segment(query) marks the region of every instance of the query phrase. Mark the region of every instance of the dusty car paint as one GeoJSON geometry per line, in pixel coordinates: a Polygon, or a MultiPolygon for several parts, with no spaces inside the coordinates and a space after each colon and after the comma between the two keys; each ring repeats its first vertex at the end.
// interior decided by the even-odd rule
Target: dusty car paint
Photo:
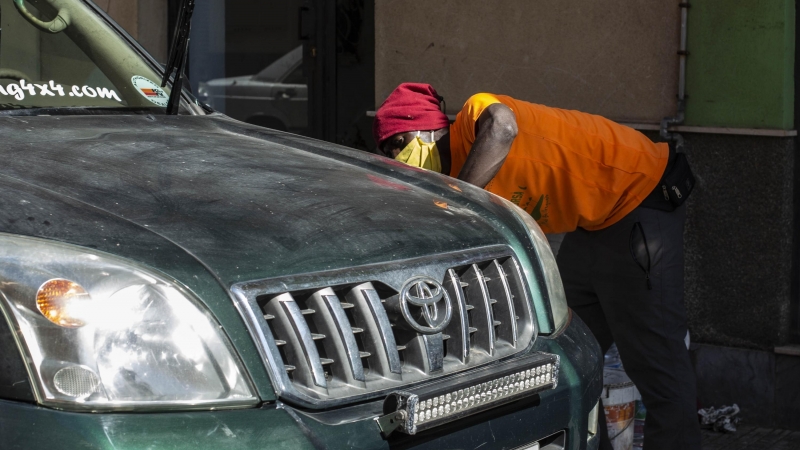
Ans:
{"type": "MultiPolygon", "coordinates": [[[[200,117],[140,116],[102,116],[0,117],[0,130],[7,137],[0,148],[0,157],[7,162],[0,168],[0,176],[19,180],[76,204],[79,209],[100,213],[163,238],[186,251],[226,287],[235,282],[383,262],[501,243],[519,246],[526,240],[521,229],[510,229],[501,218],[508,214],[503,207],[487,201],[489,194],[462,183],[453,188],[440,176],[393,165],[393,161],[296,136],[245,125],[222,116],[200,117]]],[[[34,235],[25,230],[35,226],[48,236],[79,245],[90,243],[99,249],[126,256],[120,246],[139,247],[130,255],[134,259],[172,258],[167,250],[151,256],[151,246],[138,246],[136,242],[96,243],[96,237],[105,233],[66,226],[59,217],[49,220],[50,211],[33,211],[36,203],[10,205],[2,212],[7,232],[34,235]],[[24,224],[29,216],[51,225],[24,224]]],[[[546,334],[550,324],[539,324],[546,334]]],[[[171,274],[191,287],[191,282],[171,274]]]]}
{"type": "MultiPolygon", "coordinates": [[[[144,414],[85,414],[60,412],[21,403],[0,401],[0,434],[10,449],[52,447],[52,436],[59,436],[58,447],[95,449],[162,448],[180,449],[213,448],[237,449],[270,448],[362,449],[381,448],[409,448],[430,449],[453,448],[510,448],[568,428],[568,448],[586,448],[572,445],[586,433],[585,412],[591,409],[601,388],[599,378],[593,377],[602,362],[599,345],[585,346],[588,328],[573,315],[571,325],[559,336],[537,340],[536,349],[562,355],[561,381],[557,389],[535,397],[412,437],[397,435],[387,441],[382,438],[374,421],[367,420],[331,425],[320,420],[319,415],[309,414],[278,403],[269,403],[255,409],[227,411],[144,414]]],[[[335,413],[325,421],[336,420],[335,413]]]]}
{"type": "MultiPolygon", "coordinates": [[[[570,449],[584,447],[576,439],[586,434],[586,417],[600,393],[600,350],[578,318],[558,334],[538,338],[533,349],[562,355],[559,387],[525,403],[515,404],[411,438],[396,437],[386,442],[371,419],[339,422],[310,411],[299,411],[277,401],[264,365],[228,292],[234,282],[364,265],[498,244],[510,245],[528,270],[536,258],[525,230],[503,205],[482,190],[436,174],[404,167],[391,160],[300,137],[242,124],[223,116],[104,115],[87,116],[0,117],[0,159],[0,232],[40,237],[88,247],[140,262],[167,274],[195,292],[217,318],[241,356],[263,402],[260,407],[242,410],[163,413],[92,414],[57,411],[22,402],[0,401],[0,433],[13,449],[47,446],[56,435],[62,448],[195,448],[199,446],[226,448],[370,448],[416,446],[426,447],[489,448],[518,445],[569,428],[570,449]]],[[[543,334],[554,333],[543,298],[533,296],[543,334]]],[[[363,407],[380,409],[380,400],[363,407]]]]}
{"type": "Polygon", "coordinates": [[[405,173],[406,180],[397,178],[404,170],[387,164],[385,159],[326,147],[302,137],[246,126],[220,115],[209,117],[135,115],[91,116],[0,117],[0,130],[5,138],[0,148],[0,156],[5,162],[0,169],[0,232],[50,238],[123,256],[161,270],[189,287],[206,303],[228,333],[254,379],[263,400],[274,398],[263,364],[226,290],[233,282],[367,264],[504,242],[496,225],[475,212],[483,210],[446,185],[438,188],[442,195],[436,195],[420,186],[419,173],[405,173]],[[449,202],[446,210],[434,203],[449,202]]]}
{"type": "Polygon", "coordinates": [[[221,118],[197,117],[115,117],[94,117],[4,118],[0,124],[5,133],[0,155],[5,161],[0,174],[20,179],[102,210],[166,238],[190,252],[211,268],[225,284],[246,280],[336,268],[420,256],[504,242],[495,228],[478,214],[455,203],[445,210],[434,203],[442,198],[424,189],[393,180],[399,187],[383,186],[373,171],[347,163],[345,154],[306,151],[293,135],[275,135],[262,140],[237,133],[231,122],[221,118]],[[313,256],[304,250],[314,248],[313,256]]]}

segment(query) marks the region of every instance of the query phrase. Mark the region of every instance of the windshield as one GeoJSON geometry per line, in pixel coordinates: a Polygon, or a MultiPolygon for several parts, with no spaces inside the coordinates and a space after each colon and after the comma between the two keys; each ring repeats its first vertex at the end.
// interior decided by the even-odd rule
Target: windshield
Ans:
{"type": "Polygon", "coordinates": [[[134,108],[162,109],[167,105],[170,89],[160,87],[160,77],[146,60],[84,0],[0,0],[0,110],[9,110],[35,108],[109,108],[113,109],[134,108]]]}

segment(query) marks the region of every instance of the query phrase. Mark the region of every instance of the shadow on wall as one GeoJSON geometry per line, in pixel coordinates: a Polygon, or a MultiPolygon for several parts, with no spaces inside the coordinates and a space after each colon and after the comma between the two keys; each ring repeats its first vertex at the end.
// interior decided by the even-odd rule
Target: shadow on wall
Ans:
{"type": "Polygon", "coordinates": [[[768,350],[788,342],[790,331],[790,318],[792,266],[793,196],[793,171],[796,155],[796,147],[793,138],[779,138],[686,134],[687,156],[700,182],[687,203],[687,219],[685,233],[685,302],[693,341],[717,345],[768,350]]]}

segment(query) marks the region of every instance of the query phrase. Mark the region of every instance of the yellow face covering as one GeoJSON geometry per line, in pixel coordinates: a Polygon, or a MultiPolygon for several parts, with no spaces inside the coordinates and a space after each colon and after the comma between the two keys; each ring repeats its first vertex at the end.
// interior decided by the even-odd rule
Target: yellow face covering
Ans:
{"type": "Polygon", "coordinates": [[[418,135],[394,158],[397,160],[409,165],[441,173],[442,171],[439,153],[435,142],[424,142],[418,135]]]}

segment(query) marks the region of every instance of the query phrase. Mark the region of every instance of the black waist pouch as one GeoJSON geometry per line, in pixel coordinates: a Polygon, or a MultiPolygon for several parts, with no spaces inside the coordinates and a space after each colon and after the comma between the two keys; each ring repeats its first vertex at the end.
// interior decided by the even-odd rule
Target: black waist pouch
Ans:
{"type": "Polygon", "coordinates": [[[684,203],[692,191],[695,185],[695,178],[684,153],[675,153],[674,162],[668,167],[659,183],[656,187],[639,206],[666,211],[673,211],[684,203]]]}

